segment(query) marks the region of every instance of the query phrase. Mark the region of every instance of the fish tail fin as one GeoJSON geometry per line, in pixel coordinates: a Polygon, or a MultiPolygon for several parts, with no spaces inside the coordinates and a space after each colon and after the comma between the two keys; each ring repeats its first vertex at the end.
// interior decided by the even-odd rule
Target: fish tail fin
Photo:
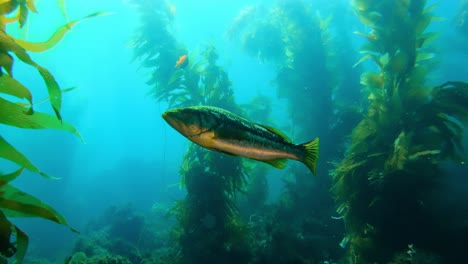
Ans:
{"type": "Polygon", "coordinates": [[[311,141],[303,144],[300,146],[303,146],[305,150],[305,154],[303,159],[302,161],[311,171],[315,176],[316,172],[316,167],[318,159],[319,153],[319,138],[316,138],[311,141]]]}

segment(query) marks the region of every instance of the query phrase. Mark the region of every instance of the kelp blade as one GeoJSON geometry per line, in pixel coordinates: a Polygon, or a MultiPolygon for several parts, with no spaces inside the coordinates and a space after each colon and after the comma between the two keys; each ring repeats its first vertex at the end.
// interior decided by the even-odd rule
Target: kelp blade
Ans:
{"type": "Polygon", "coordinates": [[[16,239],[17,251],[15,255],[15,259],[14,264],[21,264],[23,261],[24,257],[25,257],[29,242],[29,239],[26,233],[20,229],[16,226],[14,226],[16,234],[16,239]]]}
{"type": "Polygon", "coordinates": [[[61,119],[60,113],[62,100],[61,99],[61,93],[60,88],[54,77],[52,75],[48,70],[42,67],[32,60],[26,50],[16,43],[13,38],[12,38],[2,30],[0,30],[0,47],[6,51],[10,51],[14,53],[17,57],[19,59],[25,63],[34,67],[38,70],[40,74],[43,78],[45,83],[48,90],[49,95],[51,99],[51,104],[53,109],[56,114],[57,118],[61,119]]]}
{"type": "Polygon", "coordinates": [[[0,175],[0,186],[8,184],[10,182],[15,179],[23,172],[24,168],[25,167],[23,167],[11,173],[3,175],[0,175]]]}
{"type": "Polygon", "coordinates": [[[47,41],[43,42],[36,42],[38,43],[25,41],[19,39],[15,39],[15,42],[19,44],[23,49],[33,52],[42,52],[48,50],[52,48],[60,42],[68,31],[79,22],[85,19],[91,18],[93,17],[106,15],[111,13],[99,12],[87,16],[81,19],[73,21],[66,24],[57,29],[57,30],[47,41]]]}
{"type": "Polygon", "coordinates": [[[70,228],[73,232],[77,232],[77,230],[73,229],[68,223],[64,217],[49,205],[34,197],[24,192],[9,184],[0,186],[0,190],[2,194],[0,198],[0,207],[7,217],[37,217],[49,220],[66,226],[70,228]]]}
{"type": "Polygon", "coordinates": [[[7,75],[4,75],[0,76],[0,93],[8,94],[9,95],[14,96],[20,99],[24,99],[28,100],[31,105],[31,109],[30,109],[32,112],[32,95],[30,91],[28,89],[15,79],[7,75]]]}
{"type": "Polygon", "coordinates": [[[42,176],[47,177],[45,178],[56,179],[42,172],[34,165],[29,161],[30,160],[10,144],[1,136],[0,137],[0,158],[2,158],[8,160],[17,164],[31,171],[39,174],[42,176]]]}
{"type": "Polygon", "coordinates": [[[30,114],[26,114],[27,109],[17,104],[11,102],[0,97],[0,111],[3,115],[0,115],[0,123],[21,128],[36,129],[53,129],[67,131],[72,133],[76,135],[82,140],[81,136],[77,130],[69,123],[65,121],[60,121],[54,116],[45,113],[37,112],[30,114]]]}

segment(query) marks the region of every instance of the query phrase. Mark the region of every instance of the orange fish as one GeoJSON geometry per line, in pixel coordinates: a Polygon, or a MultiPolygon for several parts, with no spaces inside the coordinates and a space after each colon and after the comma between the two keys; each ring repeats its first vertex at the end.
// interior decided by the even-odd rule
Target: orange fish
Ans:
{"type": "Polygon", "coordinates": [[[188,63],[188,57],[185,53],[184,55],[180,56],[175,65],[175,68],[184,68],[188,63]]]}

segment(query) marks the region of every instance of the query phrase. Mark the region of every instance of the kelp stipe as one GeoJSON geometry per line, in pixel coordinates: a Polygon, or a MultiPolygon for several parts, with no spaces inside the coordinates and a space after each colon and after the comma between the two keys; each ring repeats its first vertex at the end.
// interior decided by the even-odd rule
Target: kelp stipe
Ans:
{"type": "MultiPolygon", "coordinates": [[[[57,30],[56,34],[48,41],[41,43],[32,43],[17,39],[6,32],[6,23],[17,23],[22,28],[27,19],[29,11],[37,12],[33,1],[3,1],[0,5],[0,123],[5,125],[29,129],[56,129],[70,132],[80,137],[78,131],[70,124],[62,120],[60,112],[62,105],[62,93],[71,89],[61,89],[52,74],[33,60],[28,51],[40,52],[51,48],[59,42],[70,28],[80,20],[74,21],[57,30]],[[39,103],[49,101],[55,115],[35,111],[32,93],[14,77],[13,63],[18,60],[37,69],[42,78],[50,96],[39,103]],[[12,101],[8,97],[26,101],[28,103],[12,101]]],[[[63,225],[69,226],[64,217],[51,207],[38,199],[12,186],[10,182],[18,177],[25,169],[49,178],[53,178],[40,170],[25,156],[0,135],[0,157],[17,164],[21,168],[11,173],[0,175],[0,231],[0,260],[6,262],[5,258],[15,257],[14,263],[22,263],[28,246],[28,236],[10,221],[8,217],[37,217],[50,220],[63,225]]],[[[96,16],[102,13],[97,13],[88,17],[96,16]]],[[[77,231],[70,227],[72,231],[77,231]]]]}
{"type": "Polygon", "coordinates": [[[335,160],[343,150],[343,139],[355,123],[359,114],[353,107],[344,107],[345,103],[338,102],[336,95],[338,91],[359,90],[337,77],[346,74],[348,80],[357,79],[348,69],[352,64],[341,67],[343,60],[334,55],[335,43],[333,37],[333,17],[302,1],[292,0],[288,1],[276,1],[269,10],[262,10],[251,6],[243,9],[228,30],[228,36],[233,40],[237,39],[243,49],[249,54],[274,65],[276,73],[274,84],[279,97],[288,100],[288,115],[296,132],[294,138],[305,141],[314,135],[320,137],[321,150],[316,178],[298,166],[291,166],[283,177],[285,188],[277,204],[272,205],[274,212],[264,212],[262,222],[272,226],[270,233],[262,231],[269,242],[268,246],[263,245],[257,254],[270,261],[292,262],[299,258],[304,259],[322,260],[321,251],[336,252],[332,258],[338,258],[340,253],[337,240],[325,234],[340,233],[342,229],[341,223],[328,217],[334,210],[334,205],[329,193],[330,181],[327,174],[331,168],[330,161],[335,160]],[[331,228],[318,236],[316,227],[325,225],[331,228]],[[306,240],[315,235],[316,241],[306,240]]]}
{"type": "MultiPolygon", "coordinates": [[[[242,159],[230,157],[225,155],[208,151],[196,145],[192,144],[187,151],[180,171],[183,183],[187,190],[187,196],[174,211],[179,222],[181,230],[179,240],[182,252],[182,263],[207,263],[215,261],[220,261],[224,263],[238,263],[246,261],[249,255],[249,249],[244,240],[246,230],[243,224],[239,222],[234,202],[234,198],[237,192],[243,188],[246,180],[246,174],[242,159]]],[[[231,84],[224,70],[216,65],[217,53],[213,46],[208,46],[203,52],[203,67],[190,67],[185,73],[180,86],[187,93],[182,97],[171,102],[176,105],[183,106],[190,104],[219,106],[232,111],[240,112],[240,108],[235,104],[231,84]]]]}
{"type": "Polygon", "coordinates": [[[363,263],[388,262],[411,245],[423,252],[427,251],[443,255],[449,263],[454,251],[449,254],[441,251],[443,247],[436,235],[429,239],[431,230],[439,230],[440,223],[431,220],[431,211],[424,203],[430,203],[431,195],[439,187],[437,182],[445,173],[440,166],[442,161],[458,159],[462,144],[463,123],[467,121],[467,107],[466,100],[467,84],[459,82],[451,82],[434,88],[428,87],[425,83],[433,55],[428,48],[428,44],[436,37],[437,33],[425,32],[428,25],[437,18],[431,13],[434,6],[426,7],[426,0],[400,1],[379,1],[357,0],[352,2],[356,14],[363,23],[371,27],[370,33],[355,32],[368,40],[361,50],[364,56],[358,63],[368,59],[374,61],[378,70],[362,73],[361,82],[368,96],[369,106],[364,118],[353,130],[351,144],[344,158],[332,173],[334,185],[333,189],[338,205],[338,213],[342,215],[345,222],[347,233],[342,245],[347,247],[347,261],[354,263],[363,263]]]}
{"type": "MultiPolygon", "coordinates": [[[[187,190],[187,196],[182,200],[171,211],[179,222],[173,231],[177,236],[180,248],[172,250],[180,253],[177,258],[173,259],[173,263],[243,263],[248,260],[249,249],[244,240],[246,232],[244,225],[238,220],[234,200],[235,194],[244,187],[246,179],[246,174],[242,159],[235,158],[205,150],[196,145],[191,144],[184,157],[180,170],[182,184],[187,190]]],[[[172,35],[169,29],[171,21],[170,13],[167,8],[167,1],[155,1],[150,4],[158,8],[147,8],[150,2],[140,1],[134,1],[141,4],[142,19],[143,25],[140,30],[135,49],[135,57],[142,59],[142,65],[150,71],[151,75],[148,84],[153,87],[150,93],[158,100],[167,102],[171,108],[198,105],[217,106],[240,114],[242,109],[234,103],[234,94],[228,75],[221,67],[217,65],[218,53],[213,45],[209,45],[199,54],[187,51],[172,35]],[[182,55],[187,55],[188,61],[187,65],[183,67],[176,67],[176,62],[182,55]],[[155,37],[154,28],[161,30],[160,34],[155,37]]]]}

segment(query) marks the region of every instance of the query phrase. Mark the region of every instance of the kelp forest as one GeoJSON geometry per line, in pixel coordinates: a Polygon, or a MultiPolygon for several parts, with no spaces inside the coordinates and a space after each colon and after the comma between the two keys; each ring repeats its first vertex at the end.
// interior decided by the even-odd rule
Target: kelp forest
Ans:
{"type": "MultiPolygon", "coordinates": [[[[468,237],[468,204],[466,170],[466,125],[468,121],[468,79],[447,80],[438,70],[445,58],[439,45],[444,45],[446,34],[439,32],[437,24],[448,22],[461,39],[468,43],[468,1],[460,1],[456,18],[438,16],[438,4],[424,0],[368,0],[332,1],[276,0],[267,5],[254,4],[242,8],[225,28],[225,38],[238,52],[273,72],[268,95],[252,92],[249,103],[240,103],[236,84],[222,58],[227,55],[215,40],[196,46],[182,41],[177,33],[177,5],[166,0],[130,0],[139,20],[131,41],[132,62],[145,77],[144,90],[153,101],[167,109],[195,106],[212,106],[224,109],[257,123],[280,128],[296,143],[304,143],[316,137],[320,138],[320,150],[316,176],[299,162],[291,161],[281,171],[260,162],[208,150],[193,143],[187,143],[185,152],[176,157],[180,165],[174,178],[181,179],[177,185],[185,194],[168,208],[163,208],[155,203],[149,214],[142,214],[130,205],[110,207],[79,236],[64,263],[155,263],[178,264],[217,263],[302,263],[384,263],[399,264],[422,263],[463,263],[468,237]],[[275,182],[281,186],[279,193],[273,194],[270,187],[275,182]]],[[[79,20],[68,21],[64,1],[56,1],[67,23],[44,43],[29,42],[7,33],[10,26],[23,27],[29,15],[41,16],[32,0],[0,1],[0,123],[20,129],[57,129],[72,133],[81,139],[80,133],[61,117],[62,95],[73,96],[74,87],[61,87],[51,72],[35,61],[32,54],[52,49],[77,22],[98,23],[105,12],[93,13],[79,20]],[[15,65],[21,63],[32,66],[42,78],[49,97],[34,101],[32,91],[15,78],[15,65]],[[35,106],[40,103],[49,104],[50,113],[36,111],[35,106]]],[[[0,182],[0,263],[23,263],[28,247],[28,235],[15,225],[16,217],[33,217],[46,219],[68,227],[78,233],[59,212],[39,199],[14,186],[14,180],[27,170],[52,180],[62,176],[45,173],[0,135],[0,157],[16,164],[10,171],[1,171],[0,182]]]]}

